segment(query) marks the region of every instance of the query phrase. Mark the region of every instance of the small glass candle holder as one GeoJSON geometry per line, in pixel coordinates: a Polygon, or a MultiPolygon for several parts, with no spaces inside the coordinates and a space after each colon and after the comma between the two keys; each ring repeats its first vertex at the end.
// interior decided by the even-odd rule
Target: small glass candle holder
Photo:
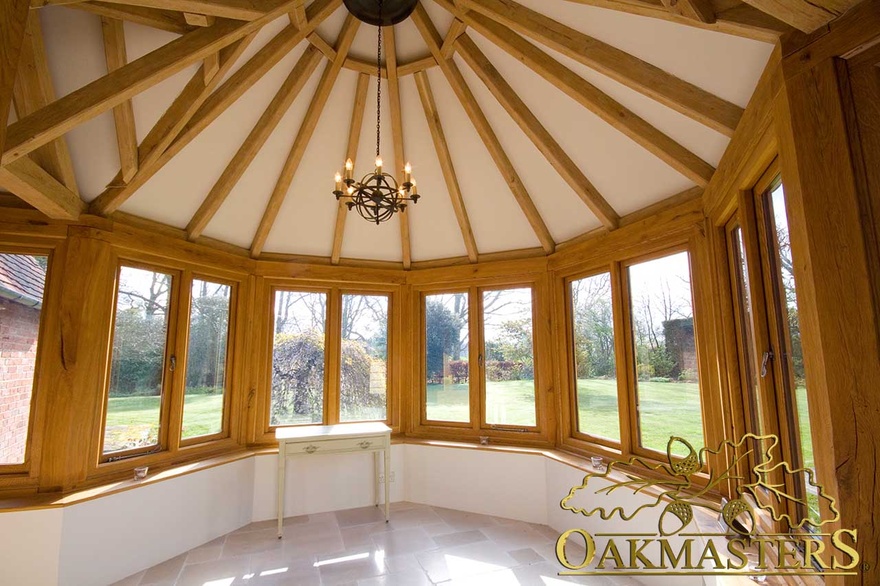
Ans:
{"type": "Polygon", "coordinates": [[[148,470],[148,466],[138,467],[134,468],[134,480],[142,480],[147,477],[148,470]]]}
{"type": "Polygon", "coordinates": [[[480,436],[479,438],[481,446],[482,445],[489,445],[489,437],[487,436],[480,436]]]}
{"type": "Polygon", "coordinates": [[[591,460],[592,467],[595,469],[601,469],[603,466],[603,461],[602,457],[598,456],[591,456],[590,460],[591,460]]]}

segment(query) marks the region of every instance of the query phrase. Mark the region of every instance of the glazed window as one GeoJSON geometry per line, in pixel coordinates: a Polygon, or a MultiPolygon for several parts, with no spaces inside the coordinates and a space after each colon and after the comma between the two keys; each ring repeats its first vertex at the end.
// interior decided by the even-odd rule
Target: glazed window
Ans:
{"type": "Polygon", "coordinates": [[[35,377],[40,327],[49,257],[42,255],[0,253],[0,466],[25,464],[27,458],[32,399],[35,377]]]}
{"type": "Polygon", "coordinates": [[[340,379],[340,421],[386,420],[387,416],[388,366],[388,315],[389,299],[387,295],[343,294],[342,300],[340,379]]]}
{"type": "Polygon", "coordinates": [[[322,424],[324,417],[325,377],[325,337],[327,313],[327,294],[322,292],[306,292],[277,290],[275,297],[270,425],[322,424]]]}
{"type": "Polygon", "coordinates": [[[223,431],[224,419],[224,409],[227,393],[227,364],[232,296],[232,286],[200,279],[193,279],[191,291],[182,432],[181,439],[187,439],[218,434],[223,431]]]}
{"type": "Polygon", "coordinates": [[[704,444],[703,426],[695,338],[689,255],[685,250],[677,253],[629,265],[626,271],[629,294],[629,310],[631,353],[634,365],[637,440],[640,447],[665,452],[670,436],[683,437],[698,451],[704,444]]]}
{"type": "Polygon", "coordinates": [[[469,297],[467,292],[425,295],[425,306],[426,416],[429,421],[470,422],[469,349],[469,297]]]}
{"type": "Polygon", "coordinates": [[[535,391],[531,288],[518,288],[512,289],[482,291],[481,302],[484,348],[481,356],[485,402],[485,423],[491,426],[535,427],[536,423],[536,404],[535,391]]]}
{"type": "Polygon", "coordinates": [[[575,396],[577,416],[577,430],[581,433],[620,442],[620,427],[615,349],[615,339],[611,281],[611,273],[606,272],[571,281],[570,288],[573,331],[575,396]]]}
{"type": "Polygon", "coordinates": [[[171,383],[166,373],[175,367],[176,358],[168,355],[168,339],[173,275],[162,271],[121,265],[118,274],[108,395],[103,442],[103,454],[147,450],[159,446],[165,386],[171,383]]]}

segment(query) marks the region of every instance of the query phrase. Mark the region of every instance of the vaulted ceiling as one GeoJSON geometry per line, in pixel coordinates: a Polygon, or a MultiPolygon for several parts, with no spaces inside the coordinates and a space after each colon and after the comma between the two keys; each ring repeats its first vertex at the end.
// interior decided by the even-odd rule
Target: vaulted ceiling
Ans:
{"type": "Polygon", "coordinates": [[[339,0],[127,0],[115,2],[41,0],[30,10],[0,171],[0,185],[53,217],[72,218],[87,212],[136,221],[141,218],[170,226],[193,241],[220,241],[268,258],[277,253],[308,256],[335,263],[343,259],[367,259],[403,263],[463,257],[473,261],[493,252],[521,250],[547,254],[558,244],[595,229],[615,230],[624,216],[680,194],[696,195],[712,176],[778,38],[789,25],[737,0],[684,0],[671,6],[642,0],[423,0],[411,18],[385,31],[382,89],[382,154],[391,173],[410,160],[422,199],[379,227],[346,210],[332,197],[333,176],[348,156],[355,160],[355,176],[371,171],[376,139],[376,28],[353,19],[339,0]]]}

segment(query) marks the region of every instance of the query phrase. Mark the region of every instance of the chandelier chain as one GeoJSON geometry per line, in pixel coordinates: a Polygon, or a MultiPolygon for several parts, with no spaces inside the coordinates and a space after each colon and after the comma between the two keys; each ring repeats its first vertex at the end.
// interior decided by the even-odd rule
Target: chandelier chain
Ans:
{"type": "MultiPolygon", "coordinates": [[[[382,26],[378,25],[377,44],[377,122],[376,127],[377,131],[376,152],[376,158],[380,157],[380,143],[381,121],[381,62],[382,40],[382,26]]],[[[379,12],[380,21],[382,14],[382,0],[378,0],[379,12]]]]}

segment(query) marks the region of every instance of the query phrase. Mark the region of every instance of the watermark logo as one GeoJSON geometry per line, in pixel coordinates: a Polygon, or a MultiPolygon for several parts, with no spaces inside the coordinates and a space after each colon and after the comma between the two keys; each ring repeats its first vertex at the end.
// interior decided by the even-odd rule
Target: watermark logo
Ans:
{"type": "Polygon", "coordinates": [[[663,506],[657,521],[657,533],[632,532],[592,533],[579,527],[560,534],[556,548],[558,561],[567,569],[559,575],[703,575],[806,576],[855,575],[859,560],[856,530],[843,529],[822,533],[823,528],[840,520],[836,502],[816,481],[813,469],[793,467],[778,456],[780,442],[777,436],[746,434],[738,441],[725,440],[715,449],[703,448],[698,451],[684,438],[671,437],[667,445],[667,463],[653,463],[639,457],[610,462],[604,471],[590,473],[561,500],[562,510],[617,523],[633,521],[641,512],[663,506]],[[703,518],[717,521],[720,531],[696,531],[692,528],[698,508],[710,513],[703,518]],[[720,505],[706,496],[728,482],[734,486],[736,497],[720,505]],[[603,506],[603,501],[630,493],[640,505],[603,506]],[[761,533],[761,516],[789,533],[761,533]],[[708,455],[717,456],[728,465],[721,471],[707,470],[708,455]],[[571,558],[565,546],[571,540],[577,540],[584,552],[571,558]],[[806,496],[799,498],[787,492],[786,487],[801,482],[806,496]],[[820,509],[826,513],[826,519],[819,518],[820,509]],[[632,473],[642,467],[646,474],[632,473]]]}

